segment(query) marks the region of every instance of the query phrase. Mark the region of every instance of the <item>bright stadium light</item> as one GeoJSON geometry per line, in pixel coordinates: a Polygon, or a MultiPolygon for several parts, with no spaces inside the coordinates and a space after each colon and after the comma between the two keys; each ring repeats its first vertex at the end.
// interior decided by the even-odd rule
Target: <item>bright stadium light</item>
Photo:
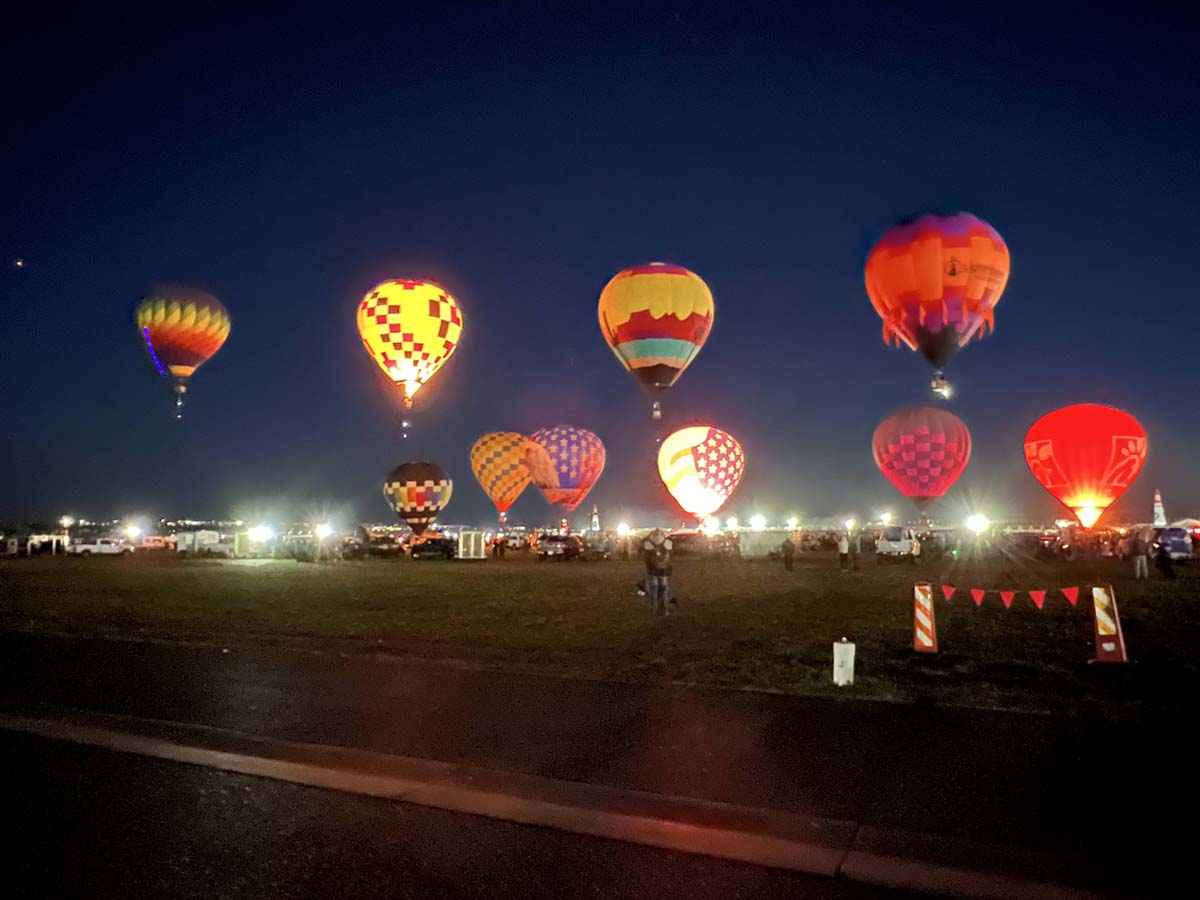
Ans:
{"type": "Polygon", "coordinates": [[[319,540],[324,540],[332,535],[334,531],[333,527],[328,523],[322,522],[315,527],[315,534],[319,540]]]}
{"type": "Polygon", "coordinates": [[[880,516],[881,523],[885,526],[889,525],[892,518],[891,512],[883,512],[880,516]]]}
{"type": "Polygon", "coordinates": [[[991,525],[990,520],[983,514],[976,513],[967,517],[965,523],[966,527],[977,535],[981,534],[984,531],[991,525]]]}
{"type": "Polygon", "coordinates": [[[248,536],[252,542],[259,543],[270,541],[274,537],[274,533],[271,527],[266,525],[260,525],[249,528],[248,532],[248,536]]]}
{"type": "Polygon", "coordinates": [[[798,526],[799,520],[797,516],[791,516],[786,520],[786,524],[789,529],[794,529],[798,526]]]}
{"type": "Polygon", "coordinates": [[[739,523],[737,517],[733,516],[726,519],[726,529],[732,531],[737,530],[739,523]]]}
{"type": "Polygon", "coordinates": [[[124,533],[128,539],[135,539],[142,534],[140,527],[134,524],[129,524],[124,529],[124,533]]]}
{"type": "Polygon", "coordinates": [[[855,528],[856,524],[856,520],[852,517],[845,520],[844,525],[847,531],[851,531],[855,528]]]}
{"type": "Polygon", "coordinates": [[[766,519],[762,514],[757,514],[751,517],[750,522],[751,528],[756,531],[760,531],[764,529],[766,525],[766,519]]]}
{"type": "Polygon", "coordinates": [[[74,518],[68,515],[64,515],[59,520],[59,524],[64,530],[68,529],[75,524],[74,518]]]}
{"type": "Polygon", "coordinates": [[[709,516],[702,521],[701,530],[706,536],[712,537],[720,532],[720,524],[718,519],[714,516],[709,516]]]}
{"type": "Polygon", "coordinates": [[[618,524],[616,531],[619,537],[624,538],[628,536],[630,532],[630,526],[624,522],[618,524]]]}

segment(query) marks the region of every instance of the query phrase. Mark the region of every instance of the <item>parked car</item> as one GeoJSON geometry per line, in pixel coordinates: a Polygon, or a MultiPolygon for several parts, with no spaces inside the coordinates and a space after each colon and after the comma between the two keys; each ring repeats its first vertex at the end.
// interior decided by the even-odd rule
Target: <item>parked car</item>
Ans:
{"type": "Polygon", "coordinates": [[[911,528],[900,526],[888,526],[883,528],[879,538],[876,542],[875,551],[877,564],[882,565],[885,561],[894,560],[915,563],[921,555],[921,543],[911,528]]]}
{"type": "Polygon", "coordinates": [[[121,540],[110,538],[98,538],[85,541],[71,543],[67,548],[67,553],[80,556],[101,555],[132,555],[133,547],[121,540]]]}
{"type": "MultiPolygon", "coordinates": [[[[739,549],[727,535],[719,534],[710,536],[698,530],[680,530],[671,532],[667,536],[672,543],[672,555],[678,557],[707,556],[723,556],[734,555],[739,549]]],[[[639,550],[641,545],[639,541],[636,546],[639,550]]]]}
{"type": "Polygon", "coordinates": [[[550,559],[568,560],[580,558],[583,552],[583,543],[579,537],[574,535],[544,535],[539,538],[537,545],[537,554],[539,562],[550,559]]]}
{"type": "Polygon", "coordinates": [[[454,559],[457,555],[457,546],[455,541],[444,537],[426,539],[413,545],[410,556],[415,560],[420,559],[454,559]]]}
{"type": "Polygon", "coordinates": [[[1186,560],[1192,558],[1192,539],[1187,529],[1180,527],[1155,528],[1154,543],[1154,552],[1158,552],[1160,546],[1164,547],[1172,560],[1177,561],[1186,560]]]}

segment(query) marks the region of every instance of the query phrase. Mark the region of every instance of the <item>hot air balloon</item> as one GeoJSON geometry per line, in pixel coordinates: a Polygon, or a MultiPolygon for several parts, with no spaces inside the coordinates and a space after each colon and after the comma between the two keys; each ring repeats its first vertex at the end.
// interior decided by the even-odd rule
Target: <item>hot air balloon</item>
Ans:
{"type": "Polygon", "coordinates": [[[873,436],[873,453],[876,464],[885,477],[922,512],[952,487],[966,468],[971,452],[971,439],[968,429],[959,418],[944,410],[927,407],[913,407],[896,412],[878,425],[873,436]]]}
{"type": "MultiPolygon", "coordinates": [[[[600,327],[606,341],[620,362],[648,392],[653,394],[672,386],[701,350],[712,328],[715,313],[712,295],[707,285],[698,275],[681,266],[656,262],[622,270],[610,280],[600,295],[598,309],[600,327]]],[[[655,396],[651,417],[661,419],[661,403],[655,396]]]]}
{"type": "Polygon", "coordinates": [[[555,477],[553,464],[544,448],[523,435],[513,432],[491,432],[480,437],[470,450],[470,463],[476,479],[497,508],[501,522],[506,521],[507,511],[520,495],[531,479],[531,473],[537,471],[542,482],[555,477]]]}
{"type": "Polygon", "coordinates": [[[385,496],[395,511],[410,528],[415,535],[420,535],[435,521],[440,511],[446,507],[451,499],[453,484],[446,471],[440,466],[427,461],[401,463],[393,469],[385,481],[383,491],[385,496]]]}
{"type": "Polygon", "coordinates": [[[662,442],[658,456],[659,474],[667,488],[682,509],[699,520],[719,511],[736,489],[744,472],[745,460],[741,445],[727,432],[711,426],[691,426],[674,432],[662,442]]]}
{"type": "Polygon", "coordinates": [[[1045,489],[1073,512],[1084,527],[1092,527],[1103,513],[1134,481],[1145,463],[1148,452],[1148,440],[1142,425],[1128,412],[1099,404],[1079,404],[1062,408],[1047,414],[1033,424],[1026,435],[1024,447],[1025,459],[1034,476],[1045,489]]]}
{"type": "Polygon", "coordinates": [[[364,296],[357,310],[357,326],[366,351],[389,378],[403,390],[405,408],[412,408],[414,395],[442,366],[453,353],[460,341],[463,327],[462,313],[454,297],[435,283],[415,280],[390,280],[378,284],[364,296]]]}
{"type": "Polygon", "coordinates": [[[871,251],[865,265],[866,288],[872,304],[883,321],[884,342],[902,342],[923,356],[937,369],[932,387],[945,398],[951,389],[941,373],[954,354],[971,340],[994,329],[994,309],[1003,292],[1011,270],[1008,248],[996,230],[976,216],[963,212],[952,215],[927,214],[901,223],[888,230],[871,251]]]}
{"type": "Polygon", "coordinates": [[[193,288],[177,286],[161,286],[155,288],[138,306],[134,314],[134,321],[151,359],[160,374],[173,379],[176,398],[174,417],[180,419],[189,380],[196,370],[219,350],[229,336],[231,324],[228,312],[218,300],[206,292],[193,288]]]}
{"type": "Polygon", "coordinates": [[[531,470],[531,478],[549,503],[562,506],[572,512],[583,500],[601,475],[605,464],[605,449],[599,438],[590,431],[560,424],[551,428],[540,429],[531,436],[531,440],[545,450],[552,465],[531,470]]]}

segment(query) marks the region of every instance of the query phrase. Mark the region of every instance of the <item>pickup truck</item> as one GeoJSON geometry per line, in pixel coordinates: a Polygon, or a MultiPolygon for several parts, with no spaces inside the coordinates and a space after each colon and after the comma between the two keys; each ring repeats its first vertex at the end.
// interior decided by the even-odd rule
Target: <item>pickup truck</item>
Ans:
{"type": "Polygon", "coordinates": [[[121,540],[110,538],[99,538],[91,540],[70,543],[66,553],[79,556],[102,555],[132,555],[133,547],[121,540]]]}

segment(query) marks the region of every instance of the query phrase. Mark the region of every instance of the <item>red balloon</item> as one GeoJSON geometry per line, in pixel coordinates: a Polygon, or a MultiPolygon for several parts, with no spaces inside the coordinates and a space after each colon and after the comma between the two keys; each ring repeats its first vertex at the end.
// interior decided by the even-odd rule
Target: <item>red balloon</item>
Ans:
{"type": "Polygon", "coordinates": [[[1134,481],[1145,463],[1148,452],[1148,439],[1142,426],[1133,416],[1122,410],[1098,404],[1076,404],[1048,413],[1033,424],[1026,435],[1024,448],[1025,458],[1034,476],[1050,494],[1071,509],[1084,527],[1092,527],[1103,513],[1134,481]]]}
{"type": "Polygon", "coordinates": [[[887,479],[922,511],[953,486],[965,469],[970,457],[971,447],[970,433],[964,423],[951,413],[931,407],[912,407],[897,412],[887,418],[876,428],[873,438],[873,451],[876,464],[887,479]]]}

